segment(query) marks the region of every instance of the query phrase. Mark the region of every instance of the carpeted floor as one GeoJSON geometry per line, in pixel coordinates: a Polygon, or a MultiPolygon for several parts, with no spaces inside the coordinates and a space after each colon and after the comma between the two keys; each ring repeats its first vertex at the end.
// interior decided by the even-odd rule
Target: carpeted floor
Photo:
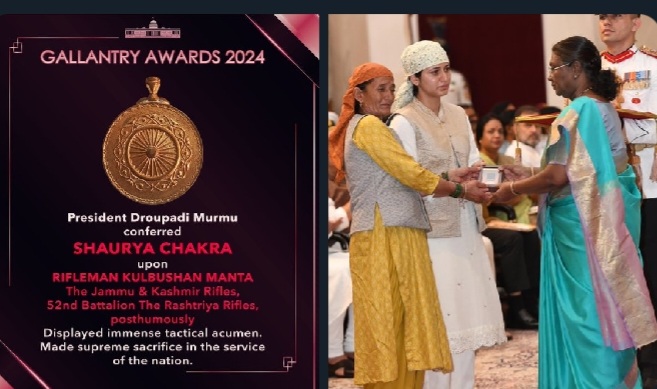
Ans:
{"type": "MultiPolygon", "coordinates": [[[[538,367],[538,356],[537,351],[538,331],[530,331],[510,330],[514,338],[505,344],[489,348],[480,349],[476,354],[475,363],[475,388],[480,389],[534,389],[538,387],[537,371],[538,367]]],[[[330,378],[328,388],[333,389],[356,389],[360,387],[353,384],[353,379],[340,379],[330,378]]]]}

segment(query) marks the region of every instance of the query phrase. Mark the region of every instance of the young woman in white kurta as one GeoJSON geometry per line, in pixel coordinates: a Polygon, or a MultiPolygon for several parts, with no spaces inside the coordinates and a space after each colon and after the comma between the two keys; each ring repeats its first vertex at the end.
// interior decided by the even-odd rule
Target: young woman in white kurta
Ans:
{"type": "MultiPolygon", "coordinates": [[[[444,388],[465,389],[474,387],[474,353],[478,348],[506,342],[503,317],[495,280],[485,249],[480,231],[486,227],[479,225],[481,218],[477,217],[479,205],[463,200],[450,200],[460,208],[457,212],[436,206],[433,199],[425,198],[425,203],[433,229],[440,237],[428,237],[430,254],[454,365],[454,373],[426,372],[424,389],[444,388]],[[439,213],[454,213],[459,220],[455,224],[458,231],[446,231],[444,216],[439,213]]],[[[440,99],[448,90],[450,81],[449,61],[437,42],[422,41],[408,47],[402,57],[410,81],[415,87],[415,97],[400,104],[396,98],[395,107],[400,114],[393,117],[389,126],[395,130],[408,153],[421,163],[430,161],[429,169],[438,173],[456,168],[458,164],[466,163],[470,166],[481,161],[467,116],[463,109],[440,99]]],[[[401,87],[397,97],[409,91],[401,87]]]]}

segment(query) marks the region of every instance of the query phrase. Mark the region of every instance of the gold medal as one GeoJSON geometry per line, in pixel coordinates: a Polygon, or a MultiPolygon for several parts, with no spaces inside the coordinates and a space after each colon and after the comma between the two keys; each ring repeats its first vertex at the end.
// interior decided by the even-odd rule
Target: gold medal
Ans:
{"type": "Polygon", "coordinates": [[[156,77],[148,77],[145,82],[150,96],[140,99],[136,104],[122,112],[114,121],[107,132],[103,145],[103,161],[105,170],[113,186],[125,196],[138,203],[153,205],[162,204],[175,200],[189,190],[199,175],[203,159],[202,141],[194,124],[183,112],[174,107],[165,99],[157,95],[160,85],[160,79],[156,77]]]}

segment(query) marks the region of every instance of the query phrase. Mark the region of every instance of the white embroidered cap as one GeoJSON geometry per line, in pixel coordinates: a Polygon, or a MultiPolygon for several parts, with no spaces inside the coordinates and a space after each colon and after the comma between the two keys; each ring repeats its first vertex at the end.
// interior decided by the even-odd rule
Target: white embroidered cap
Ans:
{"type": "MultiPolygon", "coordinates": [[[[403,51],[401,57],[402,66],[407,77],[417,73],[429,67],[446,62],[450,62],[446,52],[438,42],[426,40],[422,40],[408,46],[403,51]]],[[[407,79],[399,88],[392,107],[393,112],[408,104],[413,100],[412,85],[411,81],[407,79]]]]}
{"type": "Polygon", "coordinates": [[[407,76],[415,74],[431,66],[446,62],[450,62],[446,52],[438,42],[426,40],[422,40],[406,47],[402,53],[401,58],[403,68],[407,76]]]}

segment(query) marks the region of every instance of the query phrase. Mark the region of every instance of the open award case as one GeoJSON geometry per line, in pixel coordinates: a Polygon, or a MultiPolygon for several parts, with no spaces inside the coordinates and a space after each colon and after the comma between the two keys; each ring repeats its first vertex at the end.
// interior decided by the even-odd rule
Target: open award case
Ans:
{"type": "Polygon", "coordinates": [[[502,182],[503,178],[503,173],[500,171],[498,166],[485,166],[481,169],[479,177],[479,181],[485,184],[490,188],[498,188],[502,182]]]}

